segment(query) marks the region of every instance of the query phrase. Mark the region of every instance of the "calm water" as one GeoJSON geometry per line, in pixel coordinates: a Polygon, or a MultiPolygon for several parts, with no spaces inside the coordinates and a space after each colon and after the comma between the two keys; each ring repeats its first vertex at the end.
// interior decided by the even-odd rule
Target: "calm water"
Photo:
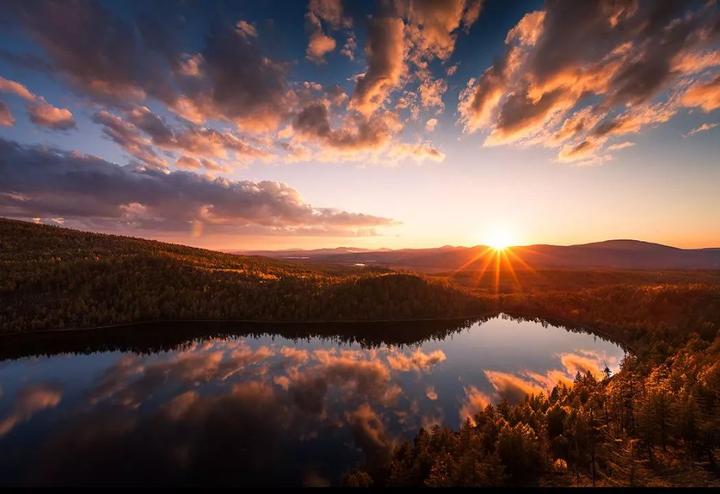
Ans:
{"type": "Polygon", "coordinates": [[[24,345],[45,356],[28,356],[0,361],[0,483],[45,482],[93,483],[98,482],[222,483],[239,484],[262,483],[320,485],[337,483],[344,472],[357,464],[382,458],[400,440],[413,437],[419,427],[442,423],[454,427],[487,403],[506,399],[516,402],[526,393],[547,390],[556,382],[571,380],[578,370],[599,373],[606,365],[615,372],[625,352],[617,346],[596,336],[532,322],[495,318],[485,322],[423,334],[421,342],[402,336],[403,344],[391,343],[392,324],[375,330],[375,340],[356,342],[337,336],[237,335],[207,338],[194,337],[163,350],[135,343],[116,344],[121,350],[99,350],[91,344],[80,341],[72,353],[40,341],[24,345]]]}

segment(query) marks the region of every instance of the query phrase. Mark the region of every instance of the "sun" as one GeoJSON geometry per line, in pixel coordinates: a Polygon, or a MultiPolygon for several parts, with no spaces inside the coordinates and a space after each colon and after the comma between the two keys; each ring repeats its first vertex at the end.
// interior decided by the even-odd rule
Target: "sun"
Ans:
{"type": "Polygon", "coordinates": [[[485,242],[488,246],[497,251],[501,251],[506,249],[512,245],[513,241],[510,235],[507,230],[501,229],[496,229],[488,233],[485,242]]]}

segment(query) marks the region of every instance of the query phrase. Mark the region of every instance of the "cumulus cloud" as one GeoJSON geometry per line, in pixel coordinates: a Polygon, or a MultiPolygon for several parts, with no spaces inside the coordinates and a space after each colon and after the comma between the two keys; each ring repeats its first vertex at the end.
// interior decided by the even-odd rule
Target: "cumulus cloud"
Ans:
{"type": "Polygon", "coordinates": [[[59,3],[41,0],[37,2],[12,2],[10,10],[25,29],[45,51],[51,61],[54,74],[69,81],[81,93],[122,108],[138,104],[151,97],[161,101],[183,118],[198,124],[214,119],[230,122],[245,130],[262,131],[273,129],[283,117],[287,103],[286,65],[264,56],[259,43],[260,36],[255,26],[242,19],[214,23],[204,38],[205,44],[198,53],[190,54],[178,50],[174,30],[177,18],[170,18],[164,23],[144,16],[131,22],[115,14],[97,2],[75,2],[59,3]]]}
{"type": "Polygon", "coordinates": [[[423,106],[427,108],[436,108],[440,111],[444,110],[444,104],[442,98],[443,95],[447,89],[447,83],[441,79],[433,79],[429,77],[425,77],[422,81],[419,87],[420,100],[423,106]]]}
{"type": "Polygon", "coordinates": [[[486,145],[519,143],[528,145],[537,144],[559,148],[558,161],[573,161],[602,158],[609,137],[639,132],[644,127],[668,121],[681,106],[698,106],[707,111],[717,107],[712,98],[715,81],[696,82],[678,99],[677,92],[701,73],[719,62],[716,54],[718,11],[710,5],[690,9],[684,4],[627,1],[619,2],[596,2],[588,6],[565,0],[548,1],[544,10],[527,14],[507,33],[505,54],[476,79],[472,79],[461,93],[459,110],[466,132],[487,131],[486,145]]]}
{"type": "Polygon", "coordinates": [[[468,419],[474,426],[475,422],[475,416],[493,402],[488,395],[484,393],[474,386],[468,386],[464,388],[465,394],[465,399],[459,411],[460,420],[464,422],[468,419]]]}
{"type": "Polygon", "coordinates": [[[354,93],[350,102],[352,108],[367,116],[382,106],[392,90],[398,87],[406,70],[404,59],[405,50],[404,39],[404,24],[402,18],[388,17],[371,19],[368,28],[368,41],[365,49],[368,65],[366,72],[358,78],[354,93]]]}
{"type": "Polygon", "coordinates": [[[414,62],[420,65],[424,65],[427,59],[434,57],[444,60],[448,59],[454,50],[458,30],[462,27],[466,32],[479,17],[482,4],[480,0],[448,0],[440,2],[432,0],[409,0],[400,6],[408,20],[408,36],[414,47],[412,57],[414,62]]]}
{"type": "MultiPolygon", "coordinates": [[[[427,160],[442,161],[445,155],[429,143],[420,142],[416,143],[397,142],[396,137],[403,127],[397,115],[389,111],[378,111],[368,116],[356,115],[347,115],[341,126],[335,128],[331,127],[329,107],[323,102],[314,102],[307,105],[295,118],[292,125],[293,140],[297,143],[311,143],[319,149],[312,157],[323,161],[361,158],[373,162],[395,162],[408,159],[419,161],[427,160]]],[[[305,152],[310,152],[306,147],[305,152]]]]}
{"type": "MultiPolygon", "coordinates": [[[[197,169],[218,173],[255,159],[293,162],[311,158],[362,162],[386,160],[441,161],[445,155],[429,142],[400,142],[398,137],[403,128],[401,118],[391,111],[393,93],[417,75],[409,75],[406,62],[409,51],[423,51],[425,59],[450,54],[458,33],[473,23],[481,3],[458,0],[440,8],[423,1],[381,5],[378,15],[369,20],[365,51],[367,70],[355,78],[355,88],[350,96],[341,88],[324,87],[312,82],[293,82],[288,79],[292,62],[272,59],[262,49],[268,43],[257,24],[242,18],[225,18],[211,24],[199,44],[188,47],[179,37],[184,21],[179,16],[161,20],[149,16],[123,17],[102,3],[71,2],[63,6],[48,0],[33,2],[10,2],[7,14],[43,51],[47,62],[40,69],[97,103],[94,119],[104,134],[124,149],[132,158],[147,167],[197,169]],[[313,132],[295,124],[308,107],[319,101],[327,105],[331,131],[313,132]],[[174,128],[153,112],[163,113],[160,108],[169,110],[183,122],[174,128]],[[405,23],[416,31],[412,41],[405,23]],[[298,139],[287,140],[292,129],[298,139]],[[443,20],[432,19],[436,12],[443,20]]],[[[354,59],[357,44],[352,18],[345,13],[341,0],[311,0],[305,15],[309,39],[307,55],[311,61],[320,62],[333,50],[354,59]]],[[[417,90],[418,99],[406,108],[416,120],[422,108],[441,112],[447,84],[442,78],[428,77],[417,90]]],[[[28,107],[33,123],[64,130],[75,125],[71,112],[39,100],[28,107]]],[[[24,88],[16,86],[10,89],[19,94],[24,88]]]]}
{"type": "Polygon", "coordinates": [[[285,115],[288,104],[289,91],[286,80],[286,66],[263,55],[258,43],[258,37],[248,35],[246,30],[218,28],[206,35],[206,44],[202,52],[203,68],[202,74],[180,81],[181,94],[169,102],[169,107],[179,115],[196,124],[212,119],[226,120],[245,130],[259,132],[275,129],[285,115]]]}
{"type": "MultiPolygon", "coordinates": [[[[71,110],[63,108],[58,108],[50,104],[41,96],[36,95],[21,83],[6,79],[0,76],[0,92],[12,93],[18,96],[27,102],[27,107],[30,119],[34,124],[39,126],[57,130],[66,130],[77,127],[71,110]]],[[[5,121],[14,121],[6,106],[6,115],[10,115],[10,120],[6,117],[5,121]]]]}
{"type": "MultiPolygon", "coordinates": [[[[316,63],[325,63],[324,56],[336,49],[337,42],[334,38],[326,34],[323,28],[323,23],[335,30],[344,27],[350,28],[352,24],[352,19],[343,17],[342,0],[310,0],[306,17],[307,28],[310,35],[306,54],[308,59],[316,63]]],[[[354,56],[354,38],[351,32],[341,52],[351,60],[354,56]]]]}
{"type": "Polygon", "coordinates": [[[322,31],[315,31],[311,34],[307,50],[307,58],[317,63],[324,63],[324,56],[328,53],[332,52],[336,47],[336,43],[335,39],[322,33],[322,31]]]}
{"type": "Polygon", "coordinates": [[[398,352],[392,353],[387,355],[387,359],[390,366],[393,370],[408,372],[408,371],[427,372],[433,369],[433,367],[447,359],[445,353],[441,350],[436,350],[425,354],[422,350],[418,349],[413,353],[409,355],[398,352]]]}
{"type": "Polygon", "coordinates": [[[27,218],[53,216],[76,220],[83,223],[130,228],[153,228],[159,231],[186,231],[193,222],[202,222],[206,227],[241,232],[243,228],[253,225],[290,234],[310,228],[329,234],[346,234],[392,224],[391,219],[328,208],[316,208],[304,202],[299,193],[285,184],[276,182],[231,181],[220,178],[212,179],[185,171],[168,172],[113,164],[96,157],[50,148],[24,146],[0,139],[0,212],[3,216],[27,218]]]}

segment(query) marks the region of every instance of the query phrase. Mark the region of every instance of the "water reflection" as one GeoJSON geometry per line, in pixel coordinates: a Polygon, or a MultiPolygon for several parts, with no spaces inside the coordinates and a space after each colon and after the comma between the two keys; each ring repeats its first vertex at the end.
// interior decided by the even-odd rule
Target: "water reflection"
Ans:
{"type": "Polygon", "coordinates": [[[266,334],[190,339],[175,343],[171,350],[142,353],[130,351],[99,351],[83,345],[87,353],[21,358],[0,367],[0,483],[161,483],[284,484],[324,485],[337,483],[343,473],[360,462],[382,464],[397,441],[413,436],[419,427],[443,423],[454,427],[491,402],[521,400],[528,393],[547,392],[557,383],[570,383],[578,371],[600,375],[606,366],[615,371],[624,353],[618,346],[593,336],[535,323],[496,318],[481,324],[454,327],[435,339],[424,332],[415,344],[352,342],[336,336],[296,338],[266,334]]]}

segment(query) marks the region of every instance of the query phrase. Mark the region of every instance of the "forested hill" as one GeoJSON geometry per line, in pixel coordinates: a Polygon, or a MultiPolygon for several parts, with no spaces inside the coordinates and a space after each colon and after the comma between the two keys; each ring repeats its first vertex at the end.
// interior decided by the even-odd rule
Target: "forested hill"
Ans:
{"type": "Polygon", "coordinates": [[[333,321],[356,320],[389,320],[467,316],[483,313],[486,308],[480,300],[452,287],[417,276],[386,271],[293,263],[254,256],[240,256],[141,239],[91,233],[0,218],[0,332],[10,332],[96,326],[143,321],[179,320],[333,321]]]}

